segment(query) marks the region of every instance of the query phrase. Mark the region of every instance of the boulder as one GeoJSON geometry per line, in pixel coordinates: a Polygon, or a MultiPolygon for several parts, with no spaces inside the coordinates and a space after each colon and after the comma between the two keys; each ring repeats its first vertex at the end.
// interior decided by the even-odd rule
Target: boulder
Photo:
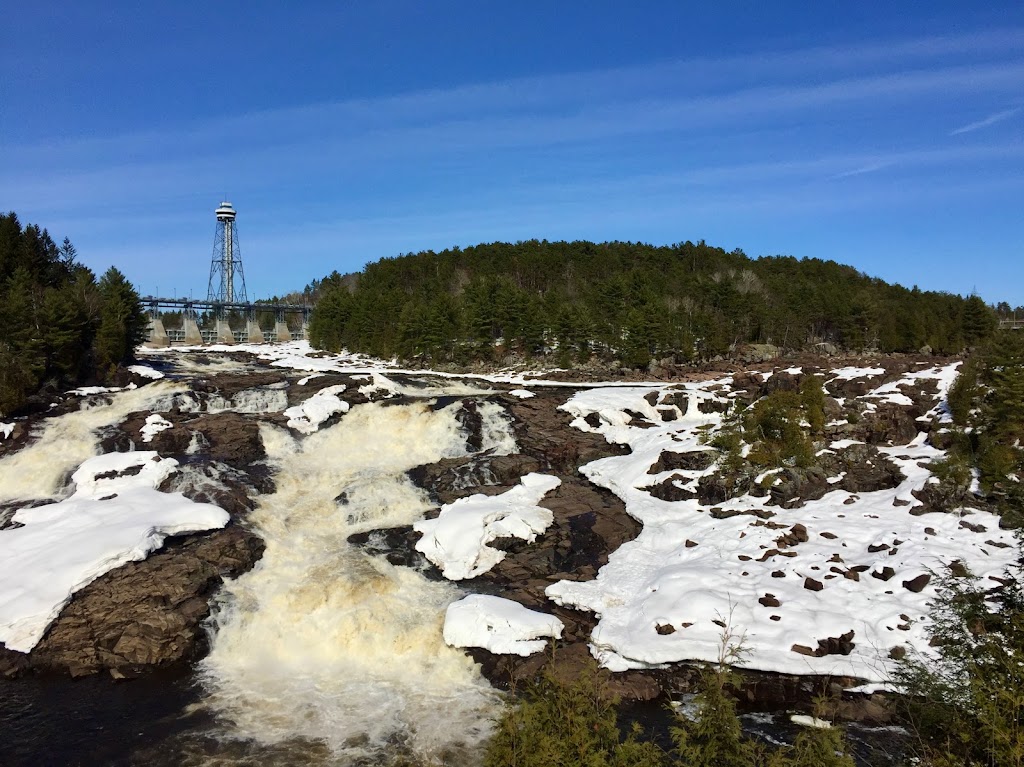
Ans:
{"type": "MultiPolygon", "coordinates": [[[[31,669],[66,672],[75,677],[105,671],[132,677],[149,668],[169,665],[200,656],[206,650],[206,634],[201,623],[209,616],[209,599],[225,578],[234,578],[252,567],[262,554],[264,544],[258,537],[236,525],[221,530],[169,540],[164,548],[145,559],[112,570],[78,591],[31,653],[22,657],[19,671],[31,669]]],[[[0,672],[5,663],[0,657],[0,672]]]]}

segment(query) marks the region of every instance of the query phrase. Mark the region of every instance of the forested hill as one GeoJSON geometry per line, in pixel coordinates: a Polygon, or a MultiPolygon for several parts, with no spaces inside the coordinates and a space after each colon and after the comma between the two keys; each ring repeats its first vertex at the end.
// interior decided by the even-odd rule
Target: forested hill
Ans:
{"type": "Polygon", "coordinates": [[[792,349],[825,342],[849,349],[877,349],[884,352],[917,351],[927,346],[937,353],[956,353],[991,332],[995,316],[981,299],[894,286],[832,261],[786,257],[749,258],[742,253],[690,242],[659,247],[638,243],[546,242],[532,241],[410,254],[371,263],[359,274],[341,276],[337,272],[310,286],[318,300],[311,324],[312,343],[327,349],[346,348],[383,357],[456,362],[501,358],[510,352],[530,356],[550,354],[562,363],[595,355],[638,367],[669,356],[679,361],[710,358],[745,343],[769,343],[792,349]]]}
{"type": "Polygon", "coordinates": [[[118,364],[128,361],[145,335],[146,322],[136,290],[116,268],[110,268],[98,282],[92,271],[77,262],[75,248],[67,237],[58,247],[46,230],[34,225],[23,226],[15,213],[0,215],[0,416],[9,415],[25,404],[27,398],[45,386],[61,387],[89,380],[107,380],[118,364]]]}

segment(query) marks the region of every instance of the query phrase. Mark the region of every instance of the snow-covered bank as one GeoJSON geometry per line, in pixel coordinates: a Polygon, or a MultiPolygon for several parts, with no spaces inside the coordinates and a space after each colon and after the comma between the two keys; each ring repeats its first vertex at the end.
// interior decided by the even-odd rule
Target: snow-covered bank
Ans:
{"type": "MultiPolygon", "coordinates": [[[[593,611],[601,617],[592,637],[592,652],[611,670],[643,668],[683,660],[717,660],[724,624],[744,640],[742,665],[761,670],[796,674],[851,675],[874,681],[887,681],[890,650],[901,644],[927,653],[928,602],[935,596],[933,573],[957,559],[983,578],[1000,575],[1016,551],[1013,534],[1000,529],[997,516],[984,512],[914,515],[913,508],[921,505],[913,494],[932,480],[926,463],[944,456],[920,434],[911,444],[879,450],[902,470],[905,479],[892,489],[855,493],[836,489],[797,508],[764,507],[766,499],[742,494],[709,507],[693,500],[664,501],[650,493],[649,487],[674,475],[680,488],[695,488],[698,479],[716,468],[650,473],[664,451],[677,454],[705,450],[701,434],[720,425],[722,416],[700,403],[731,399],[730,378],[708,384],[687,384],[671,388],[598,389],[579,393],[563,408],[575,416],[573,426],[631,446],[631,455],[601,459],[582,468],[584,475],[624,499],[629,513],[644,524],[641,535],[615,552],[593,582],[556,582],[546,592],[555,602],[593,611]],[[844,637],[853,645],[849,654],[816,654],[820,643],[844,637]],[[690,400],[685,413],[667,402],[680,391],[690,400]],[[675,410],[674,420],[662,420],[666,409],[675,410]]],[[[955,372],[954,366],[919,371],[900,380],[934,379],[941,399],[955,372]]],[[[875,401],[907,396],[889,384],[868,394],[875,401]]]]}
{"type": "Polygon", "coordinates": [[[175,460],[161,460],[155,452],[105,454],[85,461],[72,477],[76,490],[70,497],[57,503],[19,510],[11,519],[17,527],[0,530],[0,617],[0,642],[13,651],[30,652],[73,593],[103,574],[127,562],[142,559],[162,545],[165,536],[218,528],[228,524],[228,513],[213,505],[196,503],[179,494],[162,493],[155,489],[178,466],[175,460]]]}

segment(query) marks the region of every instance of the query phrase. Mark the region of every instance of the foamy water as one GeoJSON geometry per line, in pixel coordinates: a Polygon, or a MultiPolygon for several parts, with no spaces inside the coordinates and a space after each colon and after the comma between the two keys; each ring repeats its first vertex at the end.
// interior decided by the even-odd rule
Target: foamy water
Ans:
{"type": "Polygon", "coordinates": [[[184,385],[160,381],[137,389],[95,396],[86,401],[79,411],[44,420],[35,430],[33,443],[0,461],[0,502],[8,501],[50,498],[67,494],[67,483],[71,473],[83,462],[98,453],[98,433],[101,429],[118,424],[131,412],[166,410],[175,394],[185,390],[184,385]]]}
{"type": "MultiPolygon", "coordinates": [[[[210,705],[227,724],[229,736],[258,742],[269,753],[281,747],[307,748],[315,741],[326,747],[328,763],[385,763],[397,757],[421,763],[473,763],[476,745],[487,735],[498,697],[463,652],[446,647],[442,638],[443,609],[460,594],[450,584],[429,581],[418,572],[366,554],[346,541],[348,536],[361,530],[410,524],[430,505],[425,495],[404,476],[414,466],[465,453],[465,439],[456,420],[457,404],[435,411],[416,403],[402,406],[365,405],[354,408],[337,425],[298,441],[281,428],[261,424],[261,433],[275,473],[276,493],[263,498],[250,519],[268,547],[258,567],[226,585],[221,595],[212,650],[200,670],[210,705]],[[344,490],[348,503],[335,501],[344,490]]],[[[490,441],[503,442],[497,432],[490,441]]]]}

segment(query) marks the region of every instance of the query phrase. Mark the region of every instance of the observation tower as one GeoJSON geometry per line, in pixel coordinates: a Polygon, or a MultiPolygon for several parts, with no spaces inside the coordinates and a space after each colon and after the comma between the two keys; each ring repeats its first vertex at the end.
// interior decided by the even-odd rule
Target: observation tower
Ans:
{"type": "Polygon", "coordinates": [[[212,303],[247,303],[247,298],[236,224],[236,212],[230,202],[223,201],[215,211],[217,222],[215,234],[208,290],[208,301],[212,303]]]}

